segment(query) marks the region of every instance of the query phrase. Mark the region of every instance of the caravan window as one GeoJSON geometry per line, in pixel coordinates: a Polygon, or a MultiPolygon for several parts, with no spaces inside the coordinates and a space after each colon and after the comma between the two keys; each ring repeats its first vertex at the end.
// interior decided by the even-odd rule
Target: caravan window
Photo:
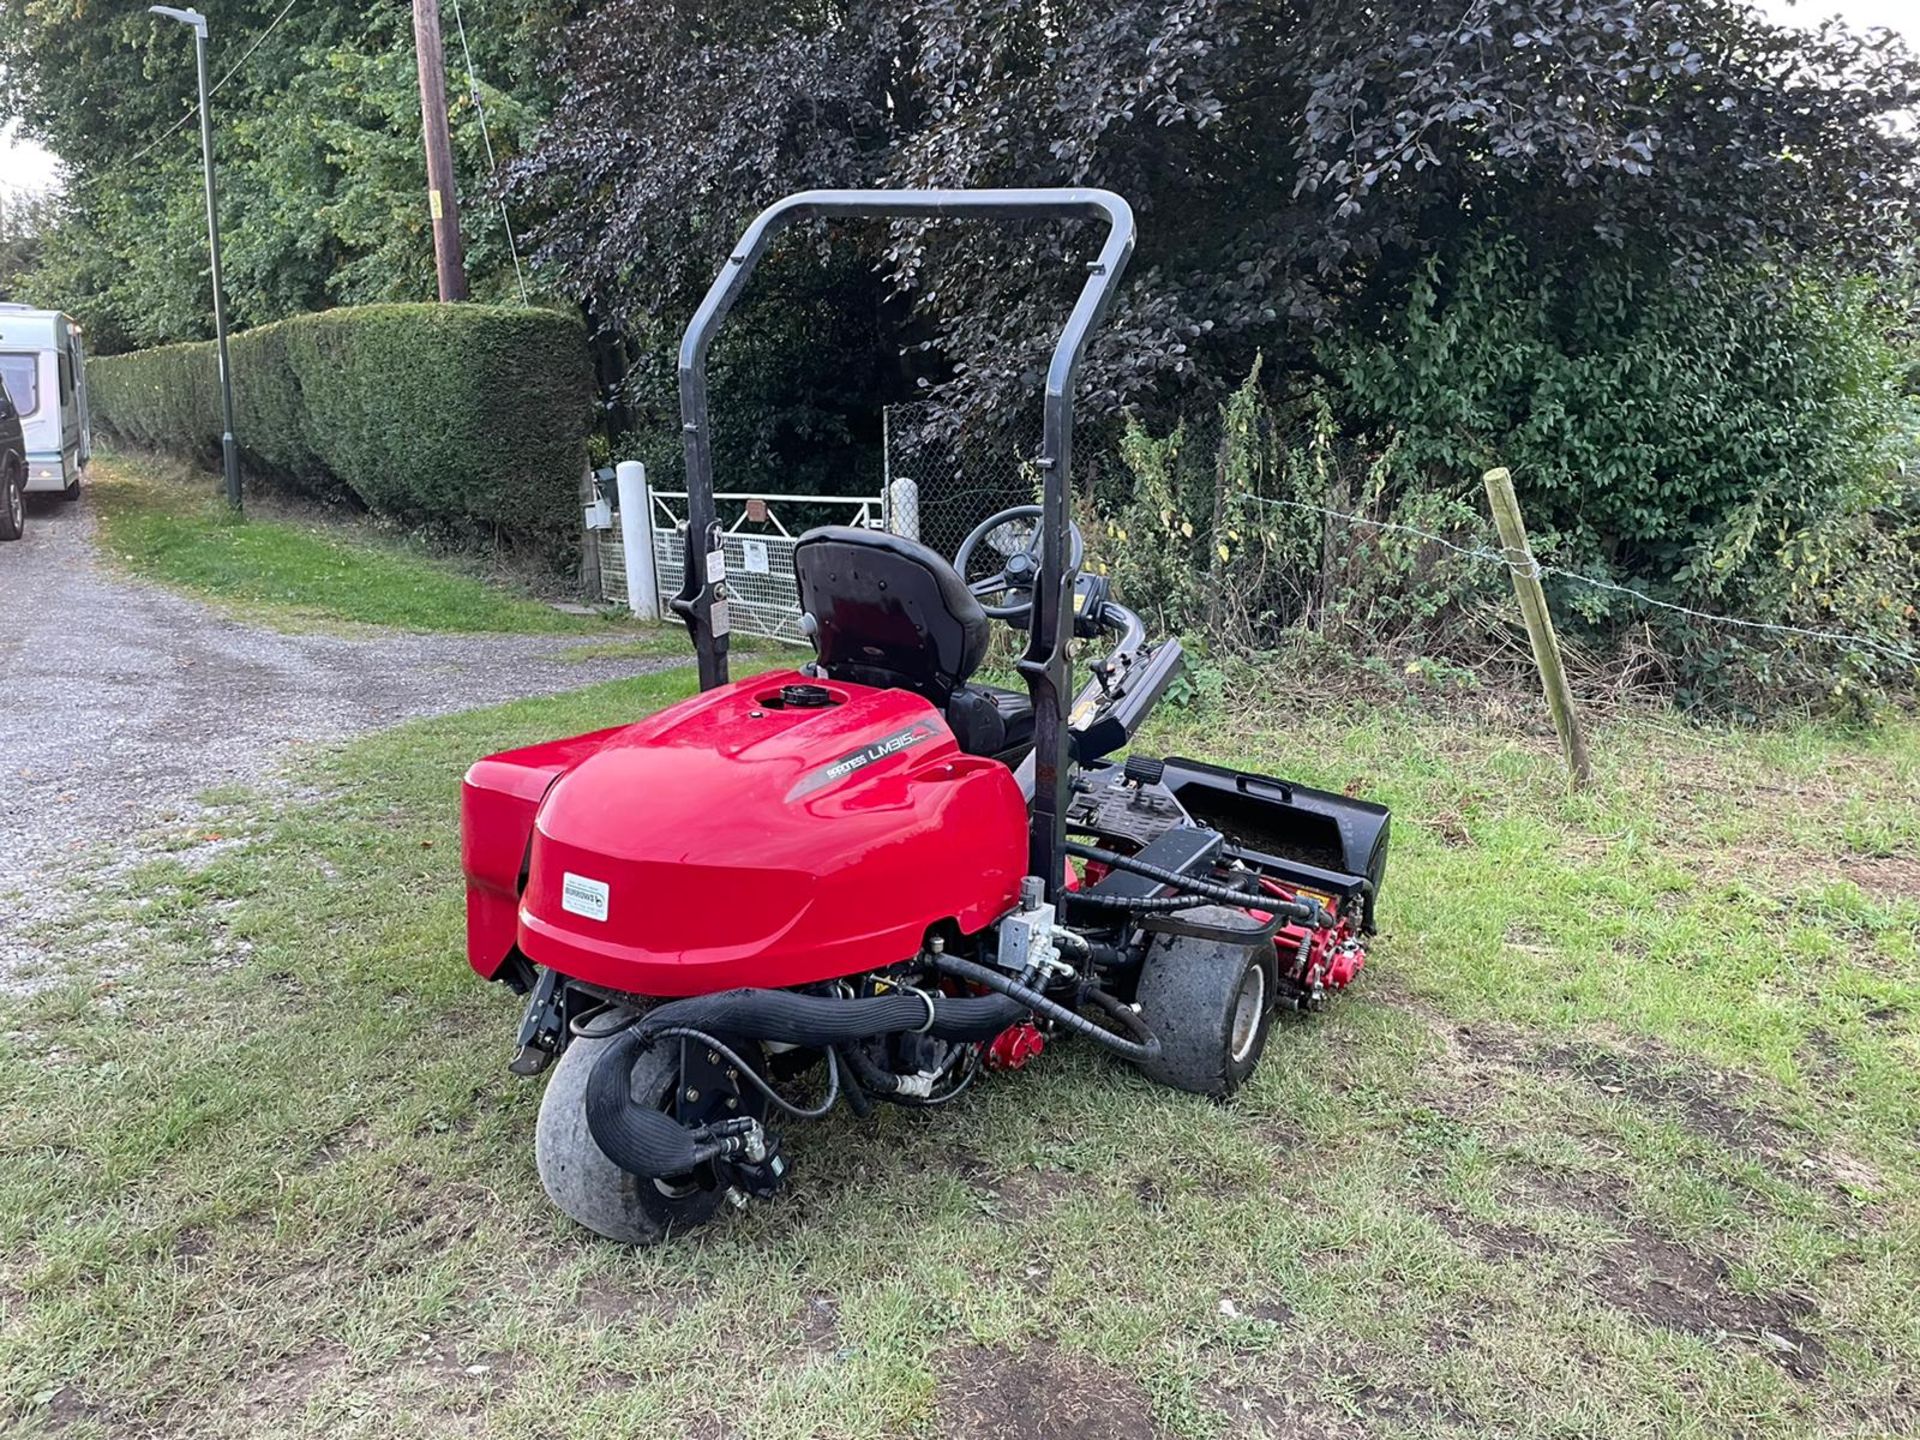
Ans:
{"type": "Polygon", "coordinates": [[[73,384],[71,363],[67,352],[64,348],[57,352],[58,378],[61,405],[65,406],[71,403],[73,398],[73,384]]]}
{"type": "Polygon", "coordinates": [[[3,383],[17,411],[24,417],[37,411],[39,402],[38,383],[38,358],[37,354],[0,353],[0,383],[3,383]]]}

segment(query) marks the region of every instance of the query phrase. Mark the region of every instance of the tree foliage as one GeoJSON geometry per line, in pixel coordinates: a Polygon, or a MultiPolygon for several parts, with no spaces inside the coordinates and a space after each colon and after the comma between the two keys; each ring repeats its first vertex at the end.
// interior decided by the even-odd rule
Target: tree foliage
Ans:
{"type": "Polygon", "coordinates": [[[47,234],[54,222],[56,208],[51,197],[41,192],[10,193],[0,188],[0,302],[18,300],[23,278],[39,268],[47,234]]]}
{"type": "MultiPolygon", "coordinates": [[[[1102,184],[1128,195],[1140,214],[1142,241],[1132,278],[1095,346],[1086,384],[1094,407],[1177,410],[1245,374],[1257,350],[1298,368],[1313,336],[1400,299],[1426,259],[1493,218],[1541,257],[1621,252],[1650,258],[1678,283],[1700,283],[1716,265],[1819,263],[1872,274],[1912,247],[1916,139],[1881,121],[1916,100],[1920,69],[1895,41],[1830,26],[1815,37],[1777,28],[1736,0],[1398,0],[1361,7],[1310,0],[1072,0],[1039,6],[972,0],[758,4],[607,0],[569,29],[557,63],[569,82],[540,137],[513,170],[518,193],[544,203],[543,257],[611,323],[686,313],[747,217],[781,193],[808,185],[1102,184]]],[[[994,236],[938,222],[846,236],[909,302],[892,339],[924,357],[922,374],[951,420],[1004,416],[1033,378],[1091,241],[1068,226],[1015,227],[994,236]]]]}
{"type": "MultiPolygon", "coordinates": [[[[752,213],[785,192],[812,185],[1105,185],[1130,198],[1141,222],[1134,268],[1088,358],[1082,413],[1128,413],[1122,493],[1101,489],[1116,572],[1172,622],[1247,644],[1301,623],[1381,627],[1445,647],[1473,585],[1413,583],[1433,557],[1264,519],[1241,504],[1240,470],[1310,506],[1338,497],[1430,526],[1459,526],[1481,469],[1506,462],[1556,557],[1685,601],[1912,641],[1913,503],[1897,476],[1914,434],[1887,334],[1915,259],[1920,137],[1892,120],[1920,99],[1920,65],[1889,35],[1781,29],[1738,0],[1393,0],[1361,7],[1318,0],[907,0],[755,5],[606,0],[570,29],[557,63],[571,82],[511,182],[548,211],[540,253],[610,326],[658,333],[660,354],[752,213]],[[1324,470],[1322,450],[1281,443],[1310,402],[1319,441],[1361,456],[1362,482],[1324,470]],[[1234,390],[1263,355],[1270,394],[1234,390]]],[[[879,336],[904,362],[879,376],[884,399],[924,386],[933,440],[1020,415],[1095,240],[1084,225],[821,227],[790,242],[789,256],[823,252],[875,276],[896,303],[872,305],[879,336]]],[[[1734,672],[1712,631],[1675,633],[1676,673],[1700,684],[1734,672]]],[[[797,355],[830,362],[835,337],[815,328],[797,355]]],[[[1604,624],[1604,591],[1561,597],[1604,624]]]]}
{"type": "MultiPolygon", "coordinates": [[[[1721,267],[1685,286],[1620,254],[1584,266],[1530,265],[1523,246],[1505,236],[1481,237],[1422,270],[1402,311],[1368,334],[1328,341],[1321,357],[1337,380],[1346,416],[1395,446],[1389,499],[1436,491],[1460,494],[1489,465],[1507,464],[1525,490],[1534,542],[1560,566],[1695,607],[1875,637],[1900,650],[1920,643],[1912,597],[1920,551],[1911,544],[1912,463],[1920,414],[1907,390],[1908,359],[1887,338],[1898,318],[1866,285],[1721,267]]],[[[1563,611],[1600,624],[1649,618],[1695,689],[1753,678],[1728,665],[1754,639],[1654,613],[1614,591],[1550,580],[1563,611]]],[[[1812,675],[1897,673],[1881,653],[1861,652],[1836,669],[1834,649],[1814,647],[1812,675]]]]}
{"type": "Polygon", "coordinates": [[[1573,537],[1583,551],[1562,556],[1588,570],[1658,573],[1695,596],[1722,596],[1753,577],[1750,559],[1825,516],[1878,504],[1910,443],[1903,357],[1885,340],[1891,318],[1859,283],[1838,288],[1803,277],[1763,284],[1741,269],[1715,270],[1698,285],[1678,285],[1620,255],[1588,266],[1533,265],[1517,241],[1480,238],[1422,269],[1402,310],[1365,335],[1330,341],[1322,350],[1349,416],[1377,434],[1396,436],[1399,468],[1426,486],[1472,480],[1494,464],[1506,464],[1527,484],[1532,527],[1573,537]]]}
{"type": "MultiPolygon", "coordinates": [[[[336,304],[432,297],[433,271],[409,5],[393,0],[362,4],[235,0],[209,5],[216,163],[221,194],[224,273],[231,317],[243,326],[336,304]]],[[[185,28],[156,19],[131,0],[0,0],[6,22],[0,33],[0,119],[14,118],[66,160],[71,178],[58,218],[18,286],[29,298],[77,312],[102,348],[119,349],[211,333],[192,41],[185,28]]],[[[535,70],[533,40],[575,13],[567,0],[465,0],[463,11],[493,145],[511,154],[543,115],[547,93],[535,70]]],[[[515,283],[498,210],[486,198],[490,170],[448,5],[449,102],[470,272],[477,298],[506,298],[515,283]]]]}

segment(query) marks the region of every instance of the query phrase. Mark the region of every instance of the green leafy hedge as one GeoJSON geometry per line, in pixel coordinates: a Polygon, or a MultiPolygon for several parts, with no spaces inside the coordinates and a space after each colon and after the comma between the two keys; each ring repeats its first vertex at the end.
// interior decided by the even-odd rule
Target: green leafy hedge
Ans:
{"type": "MultiPolygon", "coordinates": [[[[1396,448],[1389,493],[1473,494],[1479,472],[1496,463],[1512,468],[1535,547],[1562,566],[1699,610],[1849,634],[1904,652],[1920,643],[1916,462],[1920,457],[1920,409],[1906,389],[1912,359],[1899,340],[1906,316],[1859,283],[1820,273],[1714,269],[1687,278],[1660,260],[1621,254],[1538,256],[1515,237],[1490,233],[1428,267],[1370,331],[1329,341],[1322,350],[1347,425],[1396,448]]],[[[1743,706],[1794,694],[1851,696],[1914,683],[1915,669],[1870,646],[1854,650],[1694,622],[1588,585],[1548,583],[1553,602],[1603,635],[1629,625],[1652,637],[1671,661],[1683,702],[1743,706]]]]}
{"type": "MultiPolygon", "coordinates": [[[[502,540],[557,548],[573,525],[591,406],[591,376],[582,324],[557,312],[472,305],[392,304],[338,309],[270,324],[231,337],[236,435],[245,465],[256,477],[332,498],[355,498],[373,512],[410,522],[490,531],[502,540]]],[[[94,359],[88,366],[94,420],[109,434],[128,443],[197,457],[218,456],[221,427],[215,348],[205,341],[94,359]]]]}

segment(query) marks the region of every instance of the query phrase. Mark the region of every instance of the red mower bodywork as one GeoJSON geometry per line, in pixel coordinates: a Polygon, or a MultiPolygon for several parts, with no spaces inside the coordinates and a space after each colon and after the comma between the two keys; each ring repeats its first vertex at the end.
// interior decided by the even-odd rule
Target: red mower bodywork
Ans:
{"type": "Polygon", "coordinates": [[[930,927],[943,920],[973,934],[1014,907],[1026,861],[1027,805],[1006,765],[962,753],[942,717],[927,701],[906,691],[833,683],[828,705],[798,709],[781,704],[782,686],[810,683],[799,672],[777,672],[718,687],[628,726],[498,754],[473,765],[463,787],[463,861],[468,879],[469,963],[492,979],[515,951],[534,964],[620,992],[674,998],[743,986],[790,987],[883,967],[916,950],[930,927]]]}

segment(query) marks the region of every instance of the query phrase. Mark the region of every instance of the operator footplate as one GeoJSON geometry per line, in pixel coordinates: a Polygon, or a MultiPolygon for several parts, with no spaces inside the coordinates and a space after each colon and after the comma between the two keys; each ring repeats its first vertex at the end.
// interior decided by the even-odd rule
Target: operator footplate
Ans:
{"type": "Polygon", "coordinates": [[[1145,849],[1170,832],[1189,823],[1189,817],[1164,783],[1136,783],[1128,779],[1121,765],[1098,765],[1084,768],[1075,781],[1075,793],[1069,803],[1066,818],[1068,828],[1110,839],[1130,841],[1136,852],[1145,849]]]}

